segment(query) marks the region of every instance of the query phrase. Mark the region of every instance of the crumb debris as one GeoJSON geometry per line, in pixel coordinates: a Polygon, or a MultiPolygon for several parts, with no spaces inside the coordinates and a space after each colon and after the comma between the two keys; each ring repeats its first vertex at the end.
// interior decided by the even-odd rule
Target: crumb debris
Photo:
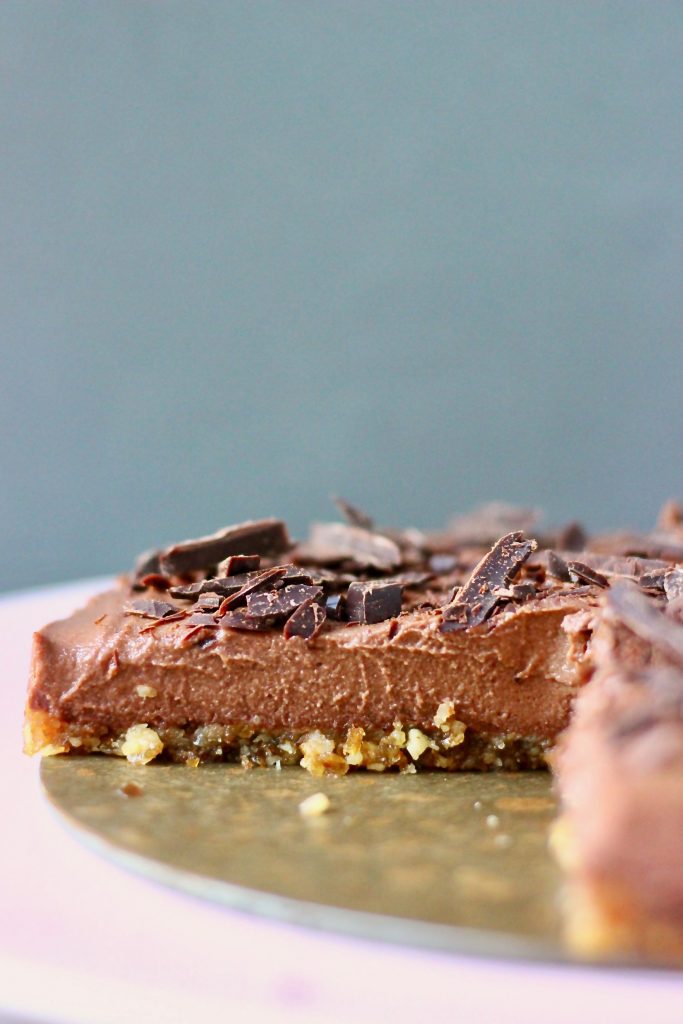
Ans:
{"type": "Polygon", "coordinates": [[[302,817],[309,818],[319,817],[328,811],[330,807],[330,801],[326,794],[322,792],[317,792],[304,799],[299,805],[299,812],[302,817]]]}
{"type": "Polygon", "coordinates": [[[144,788],[135,782],[129,781],[118,787],[117,792],[124,797],[131,798],[142,796],[144,793],[144,788]]]}
{"type": "Polygon", "coordinates": [[[494,814],[491,814],[486,817],[486,824],[488,828],[494,829],[498,827],[500,822],[498,816],[494,814]]]}

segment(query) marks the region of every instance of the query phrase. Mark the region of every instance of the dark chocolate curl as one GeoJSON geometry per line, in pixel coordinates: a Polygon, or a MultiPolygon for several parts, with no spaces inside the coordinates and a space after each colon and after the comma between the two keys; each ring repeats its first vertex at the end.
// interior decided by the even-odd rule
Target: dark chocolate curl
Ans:
{"type": "Polygon", "coordinates": [[[152,619],[162,619],[177,612],[178,608],[174,605],[164,601],[152,599],[139,599],[131,602],[125,609],[126,613],[133,614],[152,619]]]}
{"type": "Polygon", "coordinates": [[[502,596],[498,592],[505,589],[537,546],[536,540],[527,540],[521,531],[515,531],[500,538],[490,551],[479,562],[463,587],[454,594],[452,600],[443,608],[444,624],[444,632],[451,628],[445,625],[450,621],[456,621],[468,626],[475,626],[485,622],[502,596]]]}
{"type": "Polygon", "coordinates": [[[291,544],[285,523],[277,519],[265,519],[257,521],[251,521],[225,528],[212,535],[186,541],[173,545],[161,553],[159,560],[161,571],[168,574],[182,575],[191,572],[209,570],[218,563],[232,555],[256,555],[275,556],[289,549],[291,544]]]}
{"type": "Polygon", "coordinates": [[[280,619],[289,615],[298,607],[306,601],[311,600],[321,600],[323,593],[322,587],[295,584],[279,590],[253,593],[247,596],[247,608],[249,616],[259,618],[280,619]]]}
{"type": "Polygon", "coordinates": [[[283,632],[286,640],[296,637],[300,637],[306,640],[310,640],[316,637],[323,627],[326,619],[325,610],[316,598],[307,598],[289,618],[285,624],[283,632]]]}

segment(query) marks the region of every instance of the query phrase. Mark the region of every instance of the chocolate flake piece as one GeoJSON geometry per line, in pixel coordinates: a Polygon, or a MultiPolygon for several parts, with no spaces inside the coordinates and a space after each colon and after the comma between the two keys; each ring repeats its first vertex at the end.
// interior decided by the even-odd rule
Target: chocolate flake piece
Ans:
{"type": "Polygon", "coordinates": [[[199,626],[217,628],[217,623],[214,615],[210,613],[194,612],[186,621],[186,626],[199,626]]]}
{"type": "Polygon", "coordinates": [[[238,608],[228,611],[220,618],[219,623],[220,628],[244,631],[266,631],[271,629],[271,624],[268,619],[256,618],[249,615],[246,608],[238,608]]]}
{"type": "Polygon", "coordinates": [[[323,592],[322,587],[299,584],[293,584],[280,590],[252,593],[247,596],[247,609],[249,616],[257,618],[271,618],[275,619],[287,617],[298,607],[306,601],[321,599],[323,592]]]}
{"type": "Polygon", "coordinates": [[[168,614],[162,618],[158,618],[149,625],[140,630],[141,634],[145,634],[149,632],[154,631],[160,626],[179,621],[187,617],[190,613],[186,610],[177,610],[172,614],[168,614]]]}
{"type": "Polygon", "coordinates": [[[547,556],[547,561],[548,573],[552,576],[564,582],[571,582],[569,568],[565,560],[555,551],[549,550],[547,556]]]}
{"type": "Polygon", "coordinates": [[[674,568],[664,576],[664,589],[668,601],[673,601],[683,596],[683,569],[678,568],[674,568]]]}
{"type": "Polygon", "coordinates": [[[312,526],[309,540],[305,547],[309,558],[324,565],[342,562],[347,559],[357,566],[364,568],[372,568],[389,573],[401,565],[401,553],[398,545],[387,537],[360,527],[351,526],[343,523],[319,523],[312,526]]]}
{"type": "Polygon", "coordinates": [[[537,545],[535,540],[527,540],[521,531],[515,531],[500,538],[492,548],[475,567],[467,582],[453,596],[452,601],[443,608],[444,621],[440,629],[446,633],[452,628],[445,624],[450,621],[458,621],[467,626],[475,626],[484,622],[489,616],[500,599],[499,590],[506,588],[537,545]]]}
{"type": "Polygon", "coordinates": [[[218,564],[216,574],[219,577],[228,577],[240,574],[259,570],[261,557],[258,553],[249,555],[238,554],[229,556],[218,564]]]}
{"type": "Polygon", "coordinates": [[[300,637],[308,641],[316,637],[324,625],[326,617],[325,610],[317,600],[311,597],[304,601],[286,621],[283,632],[286,640],[296,637],[300,637]]]}
{"type": "Polygon", "coordinates": [[[170,574],[184,574],[199,570],[208,570],[231,555],[243,555],[247,552],[254,554],[274,556],[288,550],[291,544],[285,523],[277,519],[266,519],[257,521],[251,521],[225,528],[212,535],[186,541],[173,545],[161,553],[159,561],[162,572],[170,574]]]}
{"type": "Polygon", "coordinates": [[[635,634],[650,643],[668,659],[683,666],[683,626],[668,619],[653,601],[632,584],[626,581],[619,581],[610,588],[607,595],[607,608],[612,615],[623,623],[635,634]]]}
{"type": "Polygon", "coordinates": [[[346,597],[346,608],[348,618],[352,621],[363,623],[377,623],[398,616],[401,611],[401,600],[402,588],[400,584],[382,581],[354,582],[349,586],[346,597]]]}
{"type": "Polygon", "coordinates": [[[275,567],[255,574],[247,583],[234,593],[225,597],[216,614],[218,617],[222,617],[228,609],[246,601],[247,595],[255,591],[271,587],[276,581],[281,579],[286,574],[286,567],[275,567]]]}
{"type": "Polygon", "coordinates": [[[176,606],[167,602],[153,599],[138,599],[131,602],[125,609],[125,613],[153,619],[163,619],[170,615],[175,614],[178,610],[176,606]]]}
{"type": "Polygon", "coordinates": [[[135,582],[142,588],[150,588],[162,591],[168,590],[170,586],[170,582],[168,578],[158,573],[148,573],[135,582]]]}
{"type": "Polygon", "coordinates": [[[571,580],[576,583],[582,582],[605,588],[609,586],[609,580],[601,573],[580,561],[571,560],[567,562],[567,566],[571,580]]]}
{"type": "Polygon", "coordinates": [[[200,596],[197,601],[197,610],[205,612],[213,612],[217,611],[221,603],[221,596],[218,594],[209,592],[200,596]]]}
{"type": "Polygon", "coordinates": [[[154,549],[143,552],[136,560],[133,572],[136,580],[147,575],[159,573],[160,569],[159,559],[161,551],[154,549]]]}
{"type": "Polygon", "coordinates": [[[326,599],[326,612],[328,617],[335,620],[343,620],[345,617],[345,597],[341,594],[334,594],[328,596],[326,599]]]}
{"type": "Polygon", "coordinates": [[[665,592],[665,577],[670,570],[668,566],[666,569],[658,569],[646,572],[641,575],[638,580],[638,584],[641,588],[665,592]]]}
{"type": "Polygon", "coordinates": [[[370,531],[374,529],[374,520],[356,506],[337,496],[333,496],[332,500],[348,524],[352,526],[361,528],[370,531]]]}

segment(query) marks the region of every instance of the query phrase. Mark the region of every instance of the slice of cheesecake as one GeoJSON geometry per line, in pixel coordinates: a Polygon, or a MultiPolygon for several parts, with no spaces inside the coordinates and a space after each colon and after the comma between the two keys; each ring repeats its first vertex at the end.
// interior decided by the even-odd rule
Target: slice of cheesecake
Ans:
{"type": "Polygon", "coordinates": [[[132,577],[66,619],[36,633],[26,717],[26,748],[29,753],[105,752],[143,764],[158,756],[191,763],[219,759],[270,765],[300,763],[314,773],[343,773],[357,766],[377,770],[532,768],[545,766],[545,754],[567,723],[573,698],[585,675],[586,632],[580,615],[596,606],[604,578],[585,565],[571,575],[568,562],[514,528],[496,538],[501,527],[520,525],[504,508],[480,517],[478,535],[469,519],[440,534],[375,530],[367,516],[341,502],[346,522],[314,525],[307,541],[296,548],[278,519],[242,524],[144,556],[132,577]]]}
{"type": "Polygon", "coordinates": [[[554,845],[569,878],[566,912],[568,940],[575,951],[588,957],[607,954],[661,962],[683,963],[683,570],[671,567],[646,576],[644,588],[621,580],[608,591],[590,645],[595,674],[577,699],[571,725],[561,739],[554,759],[563,811],[554,833],[554,845]]]}

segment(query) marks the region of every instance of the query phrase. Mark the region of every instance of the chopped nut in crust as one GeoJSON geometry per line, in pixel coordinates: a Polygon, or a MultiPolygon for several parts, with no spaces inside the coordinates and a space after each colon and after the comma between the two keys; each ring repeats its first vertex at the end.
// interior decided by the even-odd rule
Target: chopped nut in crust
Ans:
{"type": "Polygon", "coordinates": [[[120,749],[122,754],[131,764],[142,765],[151,761],[163,751],[163,743],[157,733],[145,724],[136,724],[128,729],[120,749]]]}
{"type": "Polygon", "coordinates": [[[418,760],[423,753],[429,748],[436,748],[436,744],[420,730],[416,728],[411,728],[408,733],[408,740],[406,746],[408,752],[413,760],[418,760]]]}
{"type": "Polygon", "coordinates": [[[318,731],[312,731],[300,744],[300,748],[303,754],[301,765],[314,775],[334,774],[345,775],[349,767],[343,755],[335,754],[335,742],[318,731]]]}

